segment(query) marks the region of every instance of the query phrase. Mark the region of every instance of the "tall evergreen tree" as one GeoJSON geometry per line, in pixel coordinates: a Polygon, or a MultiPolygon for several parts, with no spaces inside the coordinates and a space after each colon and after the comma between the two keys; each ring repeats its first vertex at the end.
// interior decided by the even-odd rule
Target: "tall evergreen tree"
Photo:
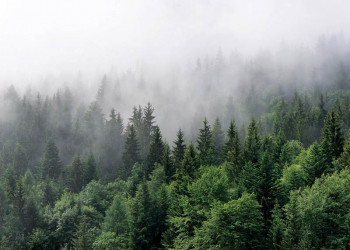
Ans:
{"type": "Polygon", "coordinates": [[[222,129],[221,123],[219,119],[220,118],[216,118],[215,122],[213,126],[213,132],[212,130],[214,148],[213,151],[214,162],[216,165],[220,165],[224,160],[223,152],[224,142],[224,133],[222,129]]]}
{"type": "Polygon", "coordinates": [[[203,128],[200,129],[199,135],[197,139],[197,147],[199,154],[198,154],[201,166],[202,165],[209,165],[213,164],[213,141],[212,132],[209,124],[207,119],[205,118],[203,122],[203,128]]]}
{"type": "Polygon", "coordinates": [[[177,139],[174,141],[174,145],[172,153],[174,158],[174,164],[176,169],[178,169],[181,167],[182,161],[183,160],[186,147],[185,143],[184,142],[184,135],[181,129],[179,129],[177,133],[177,139]]]}
{"type": "Polygon", "coordinates": [[[244,158],[245,162],[251,161],[253,163],[257,163],[259,159],[260,139],[256,122],[254,117],[248,127],[248,131],[247,135],[245,139],[244,150],[244,158]]]}
{"type": "Polygon", "coordinates": [[[200,162],[199,161],[198,156],[194,147],[192,143],[190,143],[190,145],[186,148],[183,161],[182,160],[181,168],[177,169],[177,176],[181,177],[184,176],[188,176],[192,178],[194,178],[196,173],[200,166],[200,162]]]}
{"type": "Polygon", "coordinates": [[[240,141],[237,129],[235,125],[235,122],[232,120],[230,124],[229,128],[227,132],[227,139],[223,150],[225,157],[225,159],[228,164],[228,171],[229,177],[231,181],[236,180],[240,172],[242,167],[242,163],[241,148],[240,141]]]}
{"type": "Polygon", "coordinates": [[[14,153],[14,160],[13,165],[15,170],[18,175],[23,175],[28,167],[28,158],[25,149],[18,143],[16,143],[14,153]]]}
{"type": "Polygon", "coordinates": [[[151,200],[148,189],[145,179],[139,186],[138,190],[133,200],[132,200],[130,209],[131,213],[130,228],[130,237],[129,241],[131,249],[150,249],[152,240],[152,229],[153,225],[151,224],[152,220],[152,212],[153,214],[151,200]]]}
{"type": "Polygon", "coordinates": [[[131,175],[131,171],[133,166],[136,162],[139,162],[139,145],[136,137],[136,133],[134,129],[134,125],[130,125],[128,131],[129,129],[129,133],[127,136],[124,147],[124,151],[122,156],[122,160],[123,162],[122,167],[119,172],[119,177],[125,180],[131,175]]]}
{"type": "Polygon", "coordinates": [[[176,172],[176,168],[175,170],[174,165],[173,159],[171,155],[170,147],[169,147],[168,143],[165,143],[162,157],[161,164],[162,165],[164,166],[164,170],[166,177],[166,182],[169,183],[172,181],[176,172]]]}
{"type": "Polygon", "coordinates": [[[84,181],[83,176],[83,164],[79,155],[77,154],[76,154],[73,159],[72,163],[69,167],[68,165],[68,173],[66,177],[67,182],[67,186],[71,192],[76,193],[78,193],[82,188],[84,183],[82,182],[84,181]]]}
{"type": "Polygon", "coordinates": [[[87,185],[89,183],[93,180],[97,180],[98,179],[97,172],[97,164],[94,156],[92,152],[93,151],[90,151],[87,157],[87,158],[83,164],[83,169],[82,173],[83,179],[83,186],[87,185]]]}
{"type": "Polygon", "coordinates": [[[150,145],[150,149],[147,161],[147,165],[146,176],[148,177],[151,172],[153,171],[155,162],[160,164],[162,162],[162,158],[164,149],[164,144],[162,140],[162,136],[160,130],[158,126],[156,126],[155,125],[154,130],[152,137],[152,140],[150,145]]]}
{"type": "Polygon", "coordinates": [[[326,162],[330,165],[328,166],[331,167],[332,161],[339,157],[343,150],[344,140],[343,132],[342,129],[342,125],[338,115],[333,111],[330,111],[327,115],[324,123],[324,127],[322,131],[322,139],[321,144],[323,152],[326,158],[326,162]]]}
{"type": "Polygon", "coordinates": [[[44,177],[48,176],[49,178],[56,179],[61,175],[63,167],[62,163],[59,157],[59,152],[57,147],[55,143],[51,140],[49,140],[46,144],[46,145],[42,162],[41,166],[42,170],[42,177],[44,177]]]}

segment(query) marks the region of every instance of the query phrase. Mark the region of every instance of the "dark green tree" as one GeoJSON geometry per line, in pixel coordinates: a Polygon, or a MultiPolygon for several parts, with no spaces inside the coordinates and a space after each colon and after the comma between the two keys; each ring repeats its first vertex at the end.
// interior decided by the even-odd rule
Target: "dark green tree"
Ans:
{"type": "Polygon", "coordinates": [[[41,165],[41,172],[42,178],[48,177],[54,179],[58,179],[58,177],[62,174],[63,166],[61,161],[59,157],[59,152],[57,147],[55,143],[51,140],[49,140],[46,144],[44,154],[41,165]]]}
{"type": "Polygon", "coordinates": [[[184,142],[184,135],[181,129],[179,129],[177,133],[177,138],[174,142],[173,153],[175,169],[179,169],[181,167],[182,161],[183,160],[186,147],[185,143],[184,142]]]}
{"type": "Polygon", "coordinates": [[[162,157],[161,161],[161,165],[165,166],[164,167],[164,171],[166,176],[166,182],[169,183],[173,180],[176,172],[174,165],[173,157],[171,155],[171,151],[169,146],[168,143],[164,143],[164,148],[162,157]]]}
{"type": "Polygon", "coordinates": [[[221,165],[224,160],[223,150],[224,146],[224,133],[222,129],[221,123],[219,119],[220,118],[216,118],[215,122],[213,126],[212,136],[213,136],[213,151],[214,163],[217,165],[221,165]]]}
{"type": "Polygon", "coordinates": [[[255,120],[254,117],[248,127],[248,131],[247,135],[245,139],[244,148],[244,153],[243,151],[244,157],[244,161],[246,162],[250,161],[254,164],[258,162],[259,158],[260,142],[260,137],[258,131],[257,125],[255,120]]]}
{"type": "Polygon", "coordinates": [[[153,170],[154,168],[154,164],[157,163],[161,163],[164,149],[164,144],[162,140],[162,136],[160,130],[158,126],[155,126],[153,130],[152,140],[150,145],[150,149],[148,157],[147,162],[146,176],[148,177],[153,170]]]}
{"type": "Polygon", "coordinates": [[[87,185],[89,183],[93,180],[97,180],[98,179],[97,172],[97,164],[94,156],[91,150],[88,155],[86,160],[84,161],[83,166],[82,174],[83,180],[83,186],[87,185]]]}
{"type": "Polygon", "coordinates": [[[83,167],[84,167],[80,157],[77,153],[74,157],[72,162],[70,166],[68,166],[67,174],[66,178],[67,182],[67,186],[70,192],[77,193],[82,189],[84,183],[82,182],[84,181],[83,176],[83,167]]]}
{"type": "Polygon", "coordinates": [[[198,157],[198,156],[192,143],[190,143],[190,145],[186,148],[183,161],[182,160],[181,168],[177,169],[177,175],[178,177],[187,176],[194,178],[198,169],[199,169],[200,163],[198,157]]]}
{"type": "Polygon", "coordinates": [[[205,118],[203,122],[203,126],[204,127],[199,130],[199,134],[197,140],[197,147],[199,159],[201,165],[210,165],[214,163],[213,158],[213,141],[212,132],[209,124],[207,119],[205,118]]]}
{"type": "Polygon", "coordinates": [[[151,201],[146,181],[145,179],[139,186],[138,190],[136,194],[131,203],[130,212],[131,212],[130,217],[130,227],[129,244],[131,249],[150,249],[152,241],[152,213],[153,213],[151,201]]]}
{"type": "Polygon", "coordinates": [[[14,153],[14,157],[13,165],[15,170],[18,175],[23,175],[28,167],[28,158],[25,149],[18,143],[16,143],[14,153]]]}
{"type": "Polygon", "coordinates": [[[126,180],[131,174],[132,167],[133,167],[135,163],[139,162],[139,146],[134,128],[134,125],[130,125],[128,131],[129,129],[129,133],[127,136],[124,147],[124,151],[122,157],[123,164],[122,165],[122,169],[120,169],[119,173],[119,177],[124,180],[126,180]]]}

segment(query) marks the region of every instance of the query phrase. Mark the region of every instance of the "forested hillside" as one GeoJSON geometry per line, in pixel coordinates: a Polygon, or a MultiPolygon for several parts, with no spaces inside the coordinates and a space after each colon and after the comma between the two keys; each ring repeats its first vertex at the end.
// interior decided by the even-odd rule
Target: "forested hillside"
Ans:
{"type": "MultiPolygon", "coordinates": [[[[99,88],[95,99],[85,111],[75,102],[74,94],[67,88],[44,98],[39,92],[36,98],[21,97],[12,85],[5,94],[3,104],[4,109],[1,128],[0,237],[1,249],[250,249],[345,249],[350,247],[350,195],[350,137],[347,130],[350,126],[350,96],[348,79],[344,78],[343,87],[315,86],[306,91],[277,96],[275,92],[255,94],[261,101],[260,106],[265,112],[251,117],[246,128],[242,120],[239,128],[234,120],[244,115],[232,116],[228,128],[224,129],[219,118],[212,120],[202,117],[202,123],[193,134],[187,134],[179,128],[174,141],[168,141],[163,137],[161,128],[157,124],[154,107],[149,103],[144,106],[135,106],[127,120],[112,108],[107,116],[103,114],[103,83],[99,88]]],[[[254,102],[247,93],[244,111],[254,102]]]]}
{"type": "Polygon", "coordinates": [[[294,49],[275,55],[265,52],[245,62],[237,53],[226,56],[220,50],[216,56],[198,60],[187,69],[176,72],[166,71],[162,77],[158,74],[145,74],[137,70],[116,74],[110,73],[103,76],[91,96],[85,88],[60,87],[51,93],[44,88],[24,90],[11,85],[2,93],[0,123],[0,249],[321,249],[350,249],[350,132],[350,65],[346,43],[333,37],[319,39],[316,50],[294,49]],[[288,63],[280,56],[288,51],[296,53],[288,63]],[[148,102],[128,106],[132,100],[143,101],[147,95],[155,106],[148,102]],[[158,78],[165,81],[164,86],[153,82],[158,78]]]}

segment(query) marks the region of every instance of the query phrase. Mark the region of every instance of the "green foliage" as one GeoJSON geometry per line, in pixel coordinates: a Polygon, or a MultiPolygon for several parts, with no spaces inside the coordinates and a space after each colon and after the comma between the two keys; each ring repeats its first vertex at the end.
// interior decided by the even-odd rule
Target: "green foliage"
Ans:
{"type": "Polygon", "coordinates": [[[233,200],[223,204],[218,203],[213,208],[210,216],[207,221],[204,222],[202,227],[196,230],[196,235],[194,239],[194,247],[200,249],[257,249],[261,247],[262,234],[260,230],[262,226],[262,215],[260,211],[260,205],[255,199],[254,195],[244,193],[238,200],[233,200]]]}
{"type": "Polygon", "coordinates": [[[131,174],[131,172],[133,165],[139,161],[139,146],[134,128],[134,125],[130,125],[129,129],[129,133],[127,137],[125,142],[124,151],[122,157],[123,164],[122,165],[122,169],[120,169],[119,173],[119,177],[124,180],[126,180],[131,174]]]}
{"type": "Polygon", "coordinates": [[[174,142],[173,153],[175,169],[177,170],[177,169],[181,168],[182,162],[184,157],[186,146],[184,142],[184,135],[181,129],[179,129],[177,133],[177,138],[174,142]]]}
{"type": "Polygon", "coordinates": [[[198,157],[194,147],[191,143],[186,149],[185,151],[184,158],[182,162],[181,167],[177,169],[177,175],[178,177],[187,176],[194,178],[197,171],[200,165],[198,157]]]}
{"type": "Polygon", "coordinates": [[[213,152],[214,164],[219,165],[223,162],[224,158],[223,154],[224,140],[224,133],[222,129],[221,123],[219,119],[220,118],[216,118],[215,122],[213,126],[212,134],[213,138],[213,152]]]}
{"type": "Polygon", "coordinates": [[[46,144],[41,166],[41,172],[42,178],[44,178],[48,177],[53,179],[57,179],[60,175],[62,173],[62,169],[63,167],[61,161],[59,157],[59,152],[57,147],[55,143],[51,140],[49,140],[46,144]]]}
{"type": "Polygon", "coordinates": [[[203,126],[204,127],[199,130],[199,134],[197,140],[197,147],[199,160],[201,165],[210,165],[214,163],[213,152],[214,148],[213,143],[212,131],[211,131],[209,123],[207,119],[205,118],[203,122],[203,126]]]}
{"type": "Polygon", "coordinates": [[[257,163],[259,159],[260,141],[260,137],[258,133],[258,130],[256,122],[254,117],[248,127],[248,131],[247,135],[245,139],[244,150],[244,158],[245,162],[249,161],[253,163],[257,163]]]}
{"type": "Polygon", "coordinates": [[[161,163],[164,149],[164,144],[162,140],[162,136],[160,130],[158,126],[153,127],[153,131],[152,140],[150,145],[150,149],[147,162],[146,176],[148,177],[153,170],[154,168],[154,164],[157,163],[161,163]]]}

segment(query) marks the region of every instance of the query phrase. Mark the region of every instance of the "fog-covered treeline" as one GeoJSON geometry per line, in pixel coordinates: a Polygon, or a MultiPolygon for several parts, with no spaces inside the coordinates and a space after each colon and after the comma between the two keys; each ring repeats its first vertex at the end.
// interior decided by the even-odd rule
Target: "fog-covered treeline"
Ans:
{"type": "Polygon", "coordinates": [[[41,87],[23,89],[11,85],[3,93],[0,129],[0,247],[6,249],[270,249],[348,248],[350,243],[348,223],[349,219],[349,136],[346,131],[350,128],[350,65],[348,60],[349,46],[339,37],[324,37],[319,40],[315,49],[293,48],[283,45],[275,53],[263,52],[248,60],[235,53],[227,55],[220,51],[213,57],[200,58],[192,63],[162,70],[140,68],[122,73],[108,73],[101,77],[91,89],[84,89],[84,78],[68,80],[77,84],[71,89],[68,82],[57,85],[54,91],[41,87]]]}

